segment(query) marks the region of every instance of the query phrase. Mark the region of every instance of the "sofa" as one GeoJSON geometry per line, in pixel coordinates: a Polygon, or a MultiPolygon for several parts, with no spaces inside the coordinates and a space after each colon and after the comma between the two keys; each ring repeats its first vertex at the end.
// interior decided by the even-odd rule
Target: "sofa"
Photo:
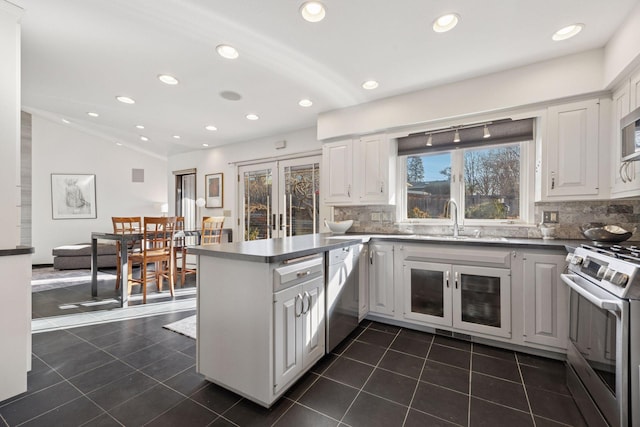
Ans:
{"type": "MultiPolygon", "coordinates": [[[[78,243],[80,244],[66,245],[57,247],[52,249],[53,261],[53,268],[58,270],[81,269],[87,269],[91,268],[91,243],[78,243]]],[[[102,243],[98,243],[98,268],[109,267],[116,267],[117,263],[116,248],[116,244],[102,243]]]]}

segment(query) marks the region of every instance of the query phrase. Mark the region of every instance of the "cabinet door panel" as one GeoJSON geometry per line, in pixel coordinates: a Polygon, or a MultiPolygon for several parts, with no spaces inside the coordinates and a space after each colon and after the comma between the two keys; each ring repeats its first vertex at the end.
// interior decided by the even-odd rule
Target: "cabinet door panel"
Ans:
{"type": "Polygon", "coordinates": [[[353,149],[352,140],[338,142],[328,143],[323,146],[323,170],[325,171],[323,180],[324,186],[323,190],[325,203],[334,204],[344,203],[348,204],[352,202],[354,193],[353,184],[353,162],[352,157],[353,149]]]}
{"type": "Polygon", "coordinates": [[[549,197],[561,196],[598,195],[598,154],[599,106],[597,100],[589,100],[548,108],[548,119],[547,140],[544,146],[546,152],[545,161],[546,168],[545,179],[545,194],[549,197]]]}
{"type": "Polygon", "coordinates": [[[274,358],[275,368],[274,377],[274,392],[277,393],[292,380],[293,380],[302,369],[301,353],[298,347],[302,340],[302,323],[300,319],[301,308],[302,302],[300,296],[301,289],[299,285],[274,294],[274,316],[275,320],[274,331],[274,349],[275,353],[274,358]]]}
{"type": "Polygon", "coordinates": [[[370,248],[369,261],[370,297],[370,312],[392,316],[394,313],[394,292],[393,269],[393,246],[389,245],[372,245],[370,248]]]}
{"type": "Polygon", "coordinates": [[[304,285],[304,289],[308,303],[308,307],[306,312],[303,317],[303,322],[304,328],[302,344],[302,352],[303,366],[307,366],[316,361],[324,355],[325,349],[324,292],[324,284],[322,279],[317,279],[304,285]]]}
{"type": "Polygon", "coordinates": [[[511,337],[511,303],[510,270],[506,269],[464,266],[453,266],[454,297],[453,302],[453,327],[504,337],[511,337]]]}
{"type": "Polygon", "coordinates": [[[524,276],[525,280],[524,295],[524,311],[525,341],[566,349],[568,333],[568,289],[560,280],[560,274],[565,265],[564,256],[558,255],[526,254],[524,261],[524,276]]]}
{"type": "Polygon", "coordinates": [[[452,326],[452,295],[451,288],[452,284],[450,278],[451,265],[411,261],[404,261],[403,266],[404,296],[405,302],[404,314],[406,318],[424,321],[430,323],[452,326]]]}

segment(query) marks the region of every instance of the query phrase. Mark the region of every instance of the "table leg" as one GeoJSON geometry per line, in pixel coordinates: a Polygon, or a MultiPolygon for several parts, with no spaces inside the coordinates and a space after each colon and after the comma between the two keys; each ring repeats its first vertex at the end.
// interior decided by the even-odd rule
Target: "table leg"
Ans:
{"type": "Polygon", "coordinates": [[[98,265],[97,258],[98,260],[97,247],[97,239],[92,237],[91,246],[91,289],[92,297],[97,297],[97,281],[98,265]]]}
{"type": "Polygon", "coordinates": [[[121,292],[120,301],[120,307],[128,307],[128,289],[129,285],[128,276],[128,258],[127,243],[123,240],[120,246],[120,269],[121,275],[120,288],[121,292]]]}

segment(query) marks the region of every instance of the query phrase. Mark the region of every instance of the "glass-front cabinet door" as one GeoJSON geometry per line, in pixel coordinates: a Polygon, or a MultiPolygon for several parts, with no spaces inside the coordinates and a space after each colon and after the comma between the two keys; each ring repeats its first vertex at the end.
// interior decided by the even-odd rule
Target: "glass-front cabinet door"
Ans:
{"type": "Polygon", "coordinates": [[[403,268],[405,318],[436,325],[449,326],[459,330],[472,331],[496,336],[511,337],[511,314],[510,273],[508,269],[434,263],[419,261],[404,261],[403,268]]]}
{"type": "Polygon", "coordinates": [[[509,269],[454,265],[452,269],[454,288],[454,311],[453,326],[457,328],[505,337],[511,337],[511,314],[510,273],[509,269]]]}
{"type": "Polygon", "coordinates": [[[280,162],[279,167],[280,179],[279,179],[282,196],[279,200],[279,213],[278,218],[280,226],[280,237],[319,233],[319,213],[320,157],[308,159],[302,162],[298,159],[280,162]]]}
{"type": "Polygon", "coordinates": [[[452,298],[451,265],[416,261],[404,261],[403,266],[403,276],[405,284],[405,317],[430,323],[448,326],[452,326],[452,298]]]}

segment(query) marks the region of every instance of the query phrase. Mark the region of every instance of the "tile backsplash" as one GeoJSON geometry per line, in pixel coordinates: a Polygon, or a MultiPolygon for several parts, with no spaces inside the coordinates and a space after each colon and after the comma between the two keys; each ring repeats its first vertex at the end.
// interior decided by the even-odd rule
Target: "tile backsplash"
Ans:
{"type": "MultiPolygon", "coordinates": [[[[541,224],[544,211],[557,212],[557,224],[544,224],[555,228],[555,237],[559,239],[584,239],[580,229],[581,224],[593,222],[618,225],[628,230],[632,230],[640,224],[640,199],[624,199],[626,200],[598,201],[547,202],[535,203],[535,216],[536,224],[541,224]]],[[[349,232],[392,234],[396,233],[439,234],[449,234],[453,231],[451,225],[426,225],[411,223],[396,223],[396,206],[373,205],[371,206],[358,206],[336,207],[334,211],[334,220],[354,219],[354,223],[349,232]]],[[[539,226],[495,225],[497,226],[464,226],[461,234],[472,235],[476,233],[487,236],[496,236],[518,238],[542,238],[539,226]]],[[[640,241],[640,229],[629,240],[640,241]]]]}

